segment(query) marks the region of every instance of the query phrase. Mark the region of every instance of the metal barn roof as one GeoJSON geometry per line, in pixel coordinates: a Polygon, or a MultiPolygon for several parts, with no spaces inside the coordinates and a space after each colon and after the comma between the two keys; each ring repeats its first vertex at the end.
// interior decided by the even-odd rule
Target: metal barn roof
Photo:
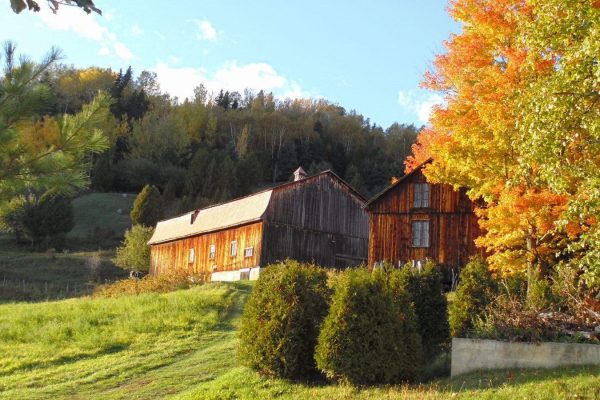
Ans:
{"type": "Polygon", "coordinates": [[[260,192],[237,199],[198,210],[194,210],[180,216],[158,222],[154,233],[148,244],[152,245],[219,230],[261,220],[269,204],[272,192],[303,184],[321,176],[328,175],[348,189],[350,194],[362,205],[366,200],[353,188],[331,170],[327,170],[315,175],[296,181],[288,182],[260,192]],[[192,216],[197,213],[196,218],[192,221],[192,216]]]}
{"type": "Polygon", "coordinates": [[[154,233],[148,244],[156,244],[204,233],[210,232],[260,220],[266,210],[271,198],[272,190],[268,190],[232,201],[216,205],[199,210],[192,211],[174,218],[158,222],[154,233]],[[196,216],[192,223],[192,216],[197,212],[196,216]]]}

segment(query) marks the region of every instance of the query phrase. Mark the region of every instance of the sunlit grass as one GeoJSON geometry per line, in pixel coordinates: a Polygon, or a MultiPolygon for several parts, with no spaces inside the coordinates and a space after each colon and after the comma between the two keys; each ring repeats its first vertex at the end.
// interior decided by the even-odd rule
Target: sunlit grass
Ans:
{"type": "Polygon", "coordinates": [[[324,382],[293,382],[277,379],[268,379],[241,365],[237,358],[237,328],[244,301],[252,285],[247,283],[222,284],[214,283],[164,294],[148,294],[110,298],[84,298],[34,304],[0,304],[0,398],[15,399],[77,398],[82,399],[161,399],[165,398],[204,399],[477,399],[595,399],[600,398],[600,367],[572,368],[554,370],[504,371],[477,373],[453,379],[445,378],[421,385],[359,388],[324,382]]]}

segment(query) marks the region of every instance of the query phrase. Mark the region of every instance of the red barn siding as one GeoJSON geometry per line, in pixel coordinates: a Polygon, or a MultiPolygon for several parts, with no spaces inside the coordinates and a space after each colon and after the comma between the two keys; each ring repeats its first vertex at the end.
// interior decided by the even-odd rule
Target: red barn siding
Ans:
{"type": "Polygon", "coordinates": [[[466,195],[465,190],[455,191],[450,185],[430,184],[429,208],[413,208],[414,192],[414,183],[426,183],[426,179],[420,169],[411,174],[368,205],[369,219],[369,238],[368,261],[370,266],[379,261],[387,261],[395,264],[428,258],[445,265],[455,267],[464,265],[471,256],[478,253],[474,241],[480,231],[474,211],[474,205],[466,195]],[[430,221],[429,230],[429,247],[412,247],[412,221],[425,220],[430,221]]]}
{"type": "Polygon", "coordinates": [[[151,268],[150,273],[154,275],[181,269],[196,273],[233,270],[260,265],[260,258],[262,242],[263,222],[258,222],[233,228],[199,235],[160,244],[152,245],[151,252],[151,268]],[[230,256],[230,243],[237,240],[237,254],[234,258],[230,256]],[[214,260],[209,260],[210,244],[216,244],[216,255],[214,260]],[[188,263],[189,249],[195,248],[195,259],[193,263],[188,263]],[[252,257],[244,257],[244,250],[248,247],[254,247],[252,257]]]}
{"type": "Polygon", "coordinates": [[[267,264],[288,258],[306,262],[313,262],[325,266],[343,267],[357,265],[366,261],[368,236],[368,217],[363,208],[364,200],[360,198],[348,187],[340,181],[332,178],[329,174],[322,174],[311,179],[306,179],[284,188],[273,191],[271,203],[265,214],[265,243],[269,244],[263,248],[263,262],[267,264]]]}

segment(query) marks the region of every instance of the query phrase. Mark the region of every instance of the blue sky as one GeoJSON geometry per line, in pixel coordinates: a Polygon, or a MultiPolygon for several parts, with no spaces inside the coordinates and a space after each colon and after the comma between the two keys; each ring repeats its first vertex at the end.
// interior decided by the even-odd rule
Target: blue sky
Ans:
{"type": "Polygon", "coordinates": [[[385,128],[393,122],[424,124],[431,105],[441,100],[440,96],[419,89],[419,81],[436,54],[443,50],[442,41],[460,28],[446,15],[446,0],[305,1],[176,1],[96,0],[96,5],[103,10],[104,16],[88,15],[70,7],[63,7],[56,16],[47,10],[37,14],[25,12],[16,16],[7,5],[0,12],[0,41],[11,40],[17,42],[20,52],[39,59],[52,45],[60,47],[66,55],[64,62],[79,67],[98,66],[116,69],[132,66],[136,75],[145,69],[157,72],[162,89],[181,98],[191,95],[194,87],[201,82],[214,92],[221,88],[240,91],[245,87],[272,91],[279,96],[324,98],[351,110],[355,110],[385,128]]]}

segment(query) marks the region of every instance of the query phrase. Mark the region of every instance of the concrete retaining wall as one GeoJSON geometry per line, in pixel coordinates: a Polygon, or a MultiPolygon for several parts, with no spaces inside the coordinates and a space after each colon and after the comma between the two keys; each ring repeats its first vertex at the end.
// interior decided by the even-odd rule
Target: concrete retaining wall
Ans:
{"type": "Polygon", "coordinates": [[[537,343],[515,343],[490,340],[453,338],[452,343],[451,372],[452,377],[477,370],[524,368],[551,368],[572,365],[600,365],[600,345],[588,344],[562,343],[547,342],[537,343]]]}
{"type": "Polygon", "coordinates": [[[260,274],[261,267],[255,267],[251,268],[245,268],[238,270],[213,272],[211,275],[211,281],[220,281],[227,282],[243,280],[257,280],[260,274]]]}

